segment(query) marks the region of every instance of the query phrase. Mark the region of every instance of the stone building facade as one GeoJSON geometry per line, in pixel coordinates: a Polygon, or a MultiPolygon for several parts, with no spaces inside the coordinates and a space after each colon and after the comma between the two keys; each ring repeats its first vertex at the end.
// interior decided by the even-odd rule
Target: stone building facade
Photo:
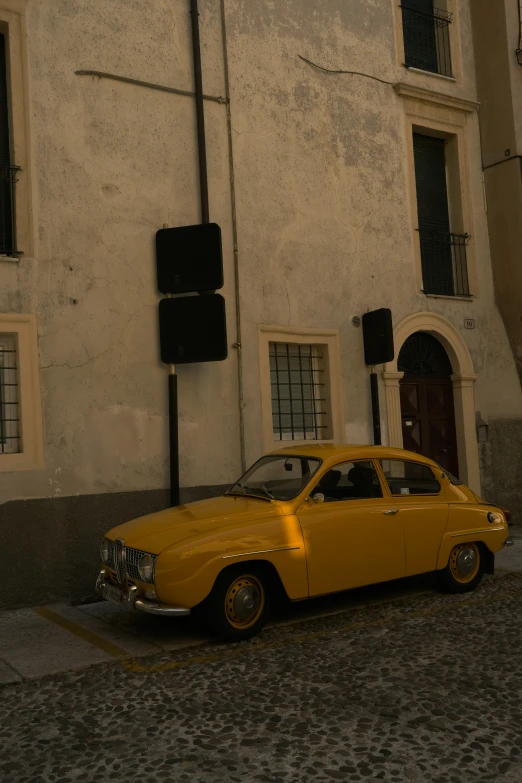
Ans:
{"type": "MultiPolygon", "coordinates": [[[[370,309],[392,309],[396,359],[378,368],[384,444],[415,447],[451,461],[473,489],[521,513],[522,393],[508,328],[517,320],[504,312],[504,295],[520,299],[520,291],[494,290],[493,272],[503,265],[501,239],[492,265],[489,236],[498,237],[491,200],[485,198],[479,120],[479,90],[486,90],[476,43],[481,26],[472,27],[471,0],[447,0],[438,11],[426,0],[408,0],[403,8],[393,0],[199,0],[211,217],[223,232],[229,359],[220,363],[178,366],[181,483],[183,501],[219,492],[265,451],[287,440],[317,439],[356,443],[373,442],[368,369],[364,362],[360,317],[370,309]],[[289,402],[283,390],[289,361],[300,389],[289,402]]],[[[192,225],[200,220],[189,0],[78,0],[0,0],[0,29],[4,44],[3,149],[3,254],[0,258],[0,344],[3,424],[0,439],[0,545],[8,571],[1,604],[15,606],[92,592],[99,536],[115,523],[168,505],[167,370],[159,360],[154,236],[161,226],[192,225]]]]}

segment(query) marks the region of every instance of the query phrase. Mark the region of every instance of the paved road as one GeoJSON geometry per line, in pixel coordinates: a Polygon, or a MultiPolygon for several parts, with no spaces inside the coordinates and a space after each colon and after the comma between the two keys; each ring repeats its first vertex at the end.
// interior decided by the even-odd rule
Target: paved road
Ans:
{"type": "Polygon", "coordinates": [[[519,783],[522,779],[522,575],[501,573],[485,579],[477,592],[466,596],[445,596],[430,591],[407,593],[390,602],[347,606],[341,613],[270,628],[256,639],[234,646],[210,645],[92,666],[88,669],[5,686],[0,695],[0,780],[4,783],[93,783],[110,779],[111,783],[222,783],[230,781],[259,781],[288,783],[377,780],[428,783],[519,783]]]}

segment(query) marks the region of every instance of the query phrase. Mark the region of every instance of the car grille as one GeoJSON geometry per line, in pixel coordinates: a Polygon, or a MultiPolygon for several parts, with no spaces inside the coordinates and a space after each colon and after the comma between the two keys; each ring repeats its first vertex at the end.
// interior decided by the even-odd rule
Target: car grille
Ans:
{"type": "Polygon", "coordinates": [[[158,556],[143,551],[127,547],[125,547],[124,543],[120,538],[115,541],[109,541],[109,557],[108,566],[115,571],[118,582],[122,584],[127,576],[131,579],[142,581],[139,573],[138,566],[141,557],[147,554],[152,560],[154,565],[158,556]]]}

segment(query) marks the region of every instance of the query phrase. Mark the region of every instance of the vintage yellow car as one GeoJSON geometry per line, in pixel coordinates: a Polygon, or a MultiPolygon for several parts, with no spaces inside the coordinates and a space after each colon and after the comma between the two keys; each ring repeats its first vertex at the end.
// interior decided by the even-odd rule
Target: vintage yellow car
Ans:
{"type": "Polygon", "coordinates": [[[224,496],[183,505],[131,521],[111,530],[101,542],[102,568],[95,587],[103,597],[133,609],[171,618],[199,611],[213,631],[226,640],[241,640],[258,632],[266,620],[270,603],[285,595],[295,601],[436,570],[442,588],[460,593],[476,588],[484,573],[493,573],[495,553],[514,542],[508,537],[507,513],[481,499],[436,463],[419,455],[402,450],[376,446],[312,445],[284,448],[261,458],[224,496]]]}

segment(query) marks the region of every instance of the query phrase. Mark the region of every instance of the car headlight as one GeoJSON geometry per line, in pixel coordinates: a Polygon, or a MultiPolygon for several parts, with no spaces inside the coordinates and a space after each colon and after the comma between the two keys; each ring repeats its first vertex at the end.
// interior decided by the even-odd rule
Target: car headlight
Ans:
{"type": "Polygon", "coordinates": [[[152,558],[148,555],[143,555],[140,559],[138,565],[138,570],[141,579],[145,582],[153,583],[154,568],[154,564],[152,558]]]}
{"type": "Polygon", "coordinates": [[[103,539],[100,546],[100,556],[102,561],[104,565],[109,565],[109,561],[111,552],[111,543],[107,539],[103,539]]]}

